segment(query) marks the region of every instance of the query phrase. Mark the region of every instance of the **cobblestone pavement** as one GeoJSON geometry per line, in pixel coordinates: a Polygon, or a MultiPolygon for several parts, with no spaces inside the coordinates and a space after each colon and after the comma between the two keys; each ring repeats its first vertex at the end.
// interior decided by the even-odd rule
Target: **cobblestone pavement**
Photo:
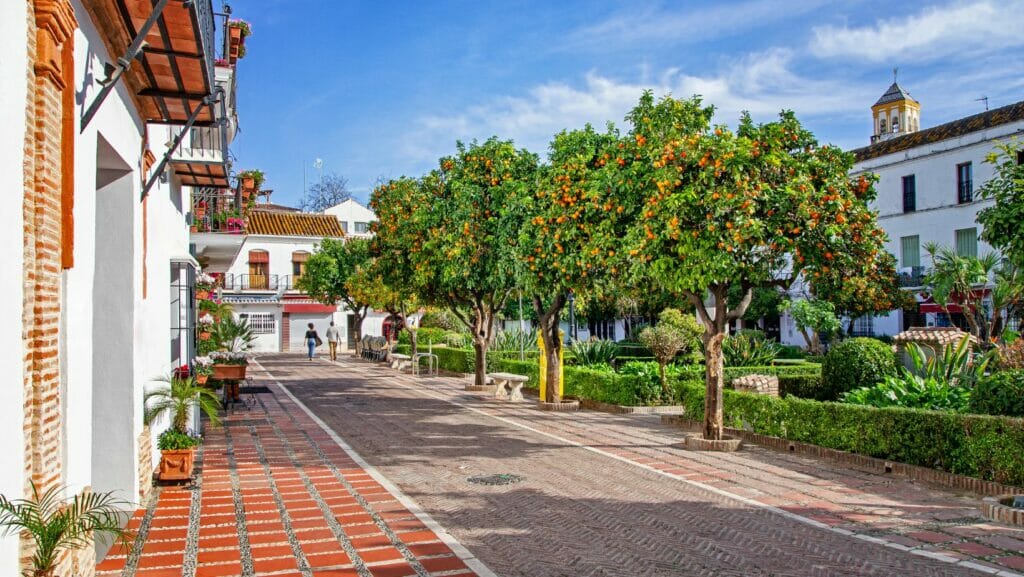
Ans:
{"type": "Polygon", "coordinates": [[[99,577],[256,577],[393,577],[490,576],[494,575],[398,491],[323,430],[276,385],[269,384],[273,392],[253,395],[249,410],[234,410],[225,418],[223,428],[207,428],[198,462],[201,473],[192,487],[166,487],[128,522],[136,537],[133,553],[116,546],[96,568],[99,577]]]}
{"type": "MultiPolygon", "coordinates": [[[[532,402],[510,403],[463,391],[464,380],[450,377],[412,377],[375,363],[345,359],[336,364],[321,360],[311,363],[296,355],[262,356],[260,364],[381,473],[397,485],[495,573],[505,576],[747,575],[1013,575],[1024,566],[1024,530],[985,522],[977,508],[979,498],[916,484],[904,478],[871,473],[831,461],[781,453],[750,445],[734,454],[688,452],[678,448],[681,433],[652,417],[583,411],[572,415],[537,411],[532,402]],[[503,473],[524,477],[520,483],[498,486],[470,484],[469,477],[503,473]]],[[[313,428],[303,428],[318,444],[327,445],[326,437],[313,428]]]]}

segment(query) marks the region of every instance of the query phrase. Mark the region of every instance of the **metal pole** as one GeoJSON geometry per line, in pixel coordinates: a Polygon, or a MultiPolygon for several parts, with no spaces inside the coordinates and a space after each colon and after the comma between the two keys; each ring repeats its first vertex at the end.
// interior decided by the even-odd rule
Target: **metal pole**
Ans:
{"type": "Polygon", "coordinates": [[[83,115],[81,122],[80,132],[84,130],[98,111],[107,96],[114,88],[123,73],[129,69],[133,60],[138,57],[141,52],[149,31],[159,18],[167,4],[170,0],[159,0],[153,7],[153,11],[136,36],[123,57],[117,59],[117,65],[101,89],[96,98],[83,115]]]}

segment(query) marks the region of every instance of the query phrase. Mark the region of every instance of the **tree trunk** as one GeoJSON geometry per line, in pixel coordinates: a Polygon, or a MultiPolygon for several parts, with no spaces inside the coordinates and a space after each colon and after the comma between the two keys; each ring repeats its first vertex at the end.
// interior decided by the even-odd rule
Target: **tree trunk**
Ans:
{"type": "Polygon", "coordinates": [[[487,364],[486,355],[488,346],[486,341],[478,338],[474,338],[473,343],[475,354],[475,376],[474,383],[477,387],[486,385],[487,364]]]}
{"type": "Polygon", "coordinates": [[[544,401],[552,403],[561,402],[561,396],[559,388],[559,377],[561,373],[560,354],[562,344],[559,332],[559,318],[561,310],[565,303],[565,295],[559,295],[554,297],[551,307],[545,310],[539,296],[534,295],[533,300],[534,308],[539,321],[539,330],[543,338],[544,352],[546,363],[546,388],[544,401]]]}
{"type": "Polygon", "coordinates": [[[354,314],[355,320],[355,356],[360,356],[362,352],[362,325],[366,315],[365,311],[362,315],[358,314],[354,314]]]}
{"type": "Polygon", "coordinates": [[[723,436],[723,416],[724,358],[722,346],[726,333],[718,329],[709,327],[704,337],[706,371],[706,387],[703,430],[704,438],[711,440],[721,440],[723,436]]]}
{"type": "Polygon", "coordinates": [[[659,362],[659,371],[662,390],[662,399],[667,402],[671,399],[671,396],[668,383],[666,369],[666,363],[662,362],[659,362]]]}
{"type": "Polygon", "coordinates": [[[556,321],[553,336],[550,331],[545,331],[544,338],[544,353],[546,357],[546,380],[545,401],[551,403],[557,403],[561,401],[561,396],[559,388],[559,379],[561,371],[560,358],[560,352],[562,344],[558,332],[558,326],[556,321]]]}
{"type": "Polygon", "coordinates": [[[410,338],[410,345],[411,347],[410,356],[414,356],[418,353],[417,344],[417,330],[406,326],[406,330],[409,332],[410,338]]]}

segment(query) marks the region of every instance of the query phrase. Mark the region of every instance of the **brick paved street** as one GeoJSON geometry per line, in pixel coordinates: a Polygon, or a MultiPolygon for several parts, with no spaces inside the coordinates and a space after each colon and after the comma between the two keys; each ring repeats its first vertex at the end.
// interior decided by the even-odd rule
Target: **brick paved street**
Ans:
{"type": "Polygon", "coordinates": [[[203,473],[195,488],[164,487],[148,509],[139,511],[129,523],[137,535],[135,555],[127,556],[117,547],[97,566],[98,577],[221,577],[273,575],[277,577],[425,577],[478,575],[467,566],[477,567],[482,577],[492,575],[447,536],[437,534],[325,433],[276,386],[277,394],[258,394],[251,410],[235,410],[225,419],[223,428],[207,428],[200,461],[203,473]]]}
{"type": "Polygon", "coordinates": [[[141,545],[131,557],[115,548],[98,567],[101,577],[324,576],[500,576],[825,575],[1013,575],[1024,566],[1024,530],[985,523],[976,507],[977,499],[805,457],[748,446],[736,454],[691,453],[677,448],[681,433],[653,417],[592,412],[562,414],[537,411],[531,402],[507,403],[463,390],[463,380],[447,377],[424,378],[401,374],[379,364],[346,359],[337,364],[287,355],[262,356],[249,370],[271,392],[256,395],[252,409],[232,411],[222,428],[207,431],[196,488],[164,488],[154,502],[130,521],[141,545]],[[522,476],[522,482],[500,486],[472,484],[468,478],[501,473],[522,476]],[[320,418],[312,419],[291,394],[320,418]]]}
{"type": "Polygon", "coordinates": [[[878,475],[830,462],[748,446],[736,454],[691,453],[677,448],[682,433],[651,417],[591,412],[560,414],[537,411],[531,402],[507,403],[464,391],[460,379],[412,377],[373,363],[345,359],[337,365],[285,355],[261,358],[260,363],[359,453],[411,497],[491,569],[502,576],[609,575],[1009,575],[1024,567],[1024,530],[986,523],[977,508],[978,498],[922,486],[900,477],[878,475]],[[468,477],[508,472],[526,479],[504,487],[469,484],[468,477]]]}

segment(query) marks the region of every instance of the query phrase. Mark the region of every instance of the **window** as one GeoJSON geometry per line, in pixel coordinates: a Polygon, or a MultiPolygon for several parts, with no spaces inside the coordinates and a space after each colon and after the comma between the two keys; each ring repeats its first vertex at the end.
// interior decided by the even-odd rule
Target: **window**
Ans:
{"type": "Polygon", "coordinates": [[[369,233],[369,223],[365,222],[354,222],[354,231],[357,233],[369,233]]]}
{"type": "Polygon", "coordinates": [[[898,133],[899,131],[900,122],[898,117],[892,120],[892,132],[894,133],[898,133]]]}
{"type": "Polygon", "coordinates": [[[978,253],[977,246],[977,229],[973,227],[971,228],[955,230],[955,246],[958,255],[966,257],[977,257],[978,253]]]}
{"type": "Polygon", "coordinates": [[[920,267],[920,247],[919,236],[915,235],[911,236],[901,237],[901,267],[920,267]]]}
{"type": "Polygon", "coordinates": [[[349,230],[348,223],[349,225],[348,221],[339,221],[343,233],[348,234],[349,230]]]}
{"type": "Polygon", "coordinates": [[[972,176],[972,163],[968,162],[957,165],[957,177],[958,203],[962,204],[971,202],[973,199],[972,176]]]}
{"type": "Polygon", "coordinates": [[[309,257],[309,253],[305,251],[295,251],[292,255],[292,262],[293,266],[292,271],[292,279],[293,283],[304,275],[306,268],[306,264],[309,257]]]}
{"type": "Polygon", "coordinates": [[[251,250],[249,253],[249,276],[247,286],[243,282],[243,288],[258,289],[267,289],[269,285],[268,281],[269,269],[269,253],[264,250],[251,250]]]}
{"type": "Polygon", "coordinates": [[[1017,164],[1020,165],[1024,164],[1024,148],[1018,150],[1016,156],[1017,160],[1017,164]]]}
{"type": "Polygon", "coordinates": [[[872,315],[865,315],[854,320],[853,332],[853,336],[868,337],[874,336],[873,325],[873,321],[874,319],[872,315]]]}
{"type": "Polygon", "coordinates": [[[274,313],[243,313],[239,314],[239,319],[246,319],[253,334],[272,334],[276,333],[276,322],[274,313]]]}
{"type": "Polygon", "coordinates": [[[886,119],[882,117],[879,121],[879,134],[884,134],[886,131],[886,119]]]}
{"type": "Polygon", "coordinates": [[[916,211],[916,180],[915,175],[911,175],[902,177],[903,205],[903,212],[912,212],[916,211]]]}

